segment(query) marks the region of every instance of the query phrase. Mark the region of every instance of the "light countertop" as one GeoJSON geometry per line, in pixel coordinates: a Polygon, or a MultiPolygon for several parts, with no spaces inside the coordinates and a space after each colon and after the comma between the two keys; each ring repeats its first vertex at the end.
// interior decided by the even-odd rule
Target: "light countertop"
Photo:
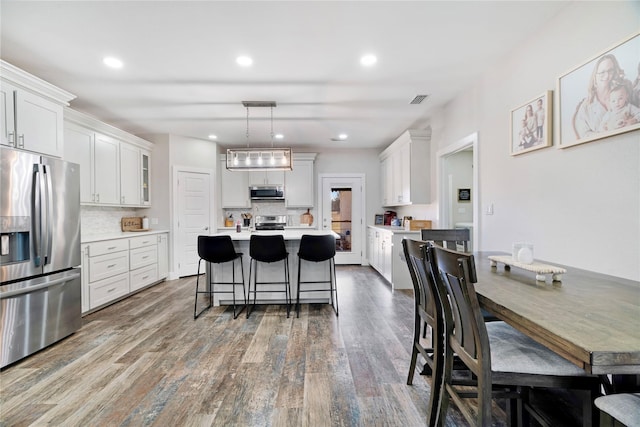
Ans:
{"type": "Polygon", "coordinates": [[[338,234],[332,231],[323,230],[319,230],[311,228],[302,229],[298,228],[290,228],[282,230],[257,231],[245,228],[239,233],[234,230],[236,229],[218,229],[218,233],[215,235],[229,235],[235,241],[249,241],[252,234],[261,235],[283,235],[285,240],[300,240],[303,234],[312,235],[321,235],[332,234],[336,239],[340,238],[338,234]]]}
{"type": "Polygon", "coordinates": [[[149,231],[133,232],[125,232],[104,234],[94,235],[81,236],[81,243],[90,243],[100,241],[128,238],[150,235],[151,234],[161,234],[170,232],[166,229],[150,229],[149,231]]]}
{"type": "Polygon", "coordinates": [[[373,228],[389,232],[392,232],[398,234],[419,234],[422,232],[419,230],[407,230],[403,227],[399,226],[393,226],[373,225],[369,225],[370,228],[373,228]]]}

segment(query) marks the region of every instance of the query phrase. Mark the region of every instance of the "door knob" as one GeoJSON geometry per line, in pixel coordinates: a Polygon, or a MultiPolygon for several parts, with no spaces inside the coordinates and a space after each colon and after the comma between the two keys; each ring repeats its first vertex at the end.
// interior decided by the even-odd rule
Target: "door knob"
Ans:
{"type": "Polygon", "coordinates": [[[204,227],[204,229],[205,231],[210,229],[209,228],[208,226],[206,227],[204,227]]]}

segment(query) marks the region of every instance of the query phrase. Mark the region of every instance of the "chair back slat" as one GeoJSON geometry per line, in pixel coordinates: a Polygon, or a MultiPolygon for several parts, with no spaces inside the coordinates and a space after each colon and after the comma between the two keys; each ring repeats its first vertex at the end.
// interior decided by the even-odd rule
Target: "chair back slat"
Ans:
{"type": "Polygon", "coordinates": [[[458,245],[460,245],[462,250],[466,253],[468,251],[470,239],[470,230],[466,228],[462,228],[458,229],[421,229],[421,241],[430,241],[434,242],[438,245],[453,250],[458,250],[458,245]]]}
{"type": "Polygon", "coordinates": [[[445,323],[449,342],[460,353],[459,357],[468,363],[469,368],[478,376],[482,370],[491,370],[489,340],[477,297],[473,285],[476,281],[475,266],[473,255],[454,251],[434,245],[428,248],[428,252],[432,270],[436,273],[434,277],[443,305],[445,323]]]}
{"type": "Polygon", "coordinates": [[[429,264],[426,258],[426,253],[423,249],[427,242],[408,239],[402,241],[406,261],[408,266],[414,289],[414,295],[416,306],[422,308],[431,318],[435,318],[436,309],[436,305],[434,292],[435,288],[429,264]]]}

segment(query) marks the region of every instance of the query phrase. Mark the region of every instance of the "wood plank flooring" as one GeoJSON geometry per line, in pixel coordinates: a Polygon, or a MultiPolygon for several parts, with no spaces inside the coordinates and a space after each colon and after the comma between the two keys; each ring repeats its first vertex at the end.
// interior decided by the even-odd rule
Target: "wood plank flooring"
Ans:
{"type": "MultiPolygon", "coordinates": [[[[0,426],[327,426],[419,426],[425,424],[429,387],[428,379],[417,375],[412,386],[406,385],[413,325],[413,303],[411,293],[392,291],[387,283],[370,267],[337,266],[340,316],[336,317],[329,305],[303,305],[300,318],[286,318],[285,306],[259,306],[247,320],[244,312],[234,321],[231,307],[214,307],[193,321],[194,277],[162,283],[86,317],[82,329],[64,340],[24,360],[4,369],[0,374],[0,426]]],[[[447,418],[447,426],[466,425],[453,407],[447,418]]],[[[494,404],[494,426],[505,425],[504,411],[494,404]]],[[[557,425],[572,425],[574,421],[565,414],[557,425]]]]}

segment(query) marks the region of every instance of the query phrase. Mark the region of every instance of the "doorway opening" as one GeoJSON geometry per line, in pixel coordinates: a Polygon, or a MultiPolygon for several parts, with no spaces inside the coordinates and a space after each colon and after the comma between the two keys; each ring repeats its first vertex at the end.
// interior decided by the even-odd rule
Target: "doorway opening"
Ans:
{"type": "Polygon", "coordinates": [[[362,265],[363,255],[363,239],[364,233],[363,226],[364,222],[362,217],[364,210],[364,174],[319,174],[319,204],[320,222],[322,230],[332,230],[340,237],[336,241],[336,255],[335,260],[336,264],[355,264],[362,265]]]}
{"type": "Polygon", "coordinates": [[[478,133],[474,133],[438,151],[437,172],[439,182],[438,186],[439,228],[470,228],[471,238],[470,251],[477,250],[479,246],[478,234],[479,210],[478,177],[478,133]]]}

